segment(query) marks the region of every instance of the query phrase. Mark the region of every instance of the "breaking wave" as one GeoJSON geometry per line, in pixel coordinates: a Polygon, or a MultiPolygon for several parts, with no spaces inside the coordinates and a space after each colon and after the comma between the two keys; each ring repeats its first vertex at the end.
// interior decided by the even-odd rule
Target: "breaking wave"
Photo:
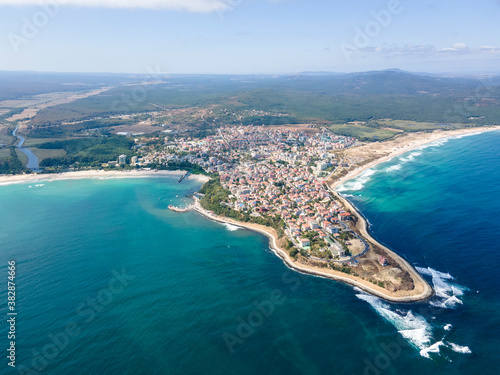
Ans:
{"type": "Polygon", "coordinates": [[[390,308],[392,307],[377,297],[361,293],[356,295],[358,298],[367,302],[385,319],[395,326],[399,333],[411,344],[415,347],[421,350],[427,347],[432,338],[432,331],[431,326],[424,317],[414,313],[410,310],[406,311],[402,310],[394,311],[390,308]]]}
{"type": "Polygon", "coordinates": [[[402,168],[402,164],[397,164],[392,166],[391,166],[385,169],[385,172],[389,173],[395,171],[400,170],[402,168]]]}
{"type": "Polygon", "coordinates": [[[356,176],[353,180],[349,180],[342,184],[336,189],[338,192],[351,191],[355,191],[362,190],[366,184],[377,171],[377,170],[373,169],[369,169],[356,176]]]}
{"type": "Polygon", "coordinates": [[[230,231],[235,231],[240,229],[240,227],[227,223],[222,224],[230,231]]]}
{"type": "Polygon", "coordinates": [[[462,297],[466,288],[452,282],[455,279],[448,273],[440,272],[429,267],[429,268],[416,267],[418,272],[424,275],[431,276],[433,285],[435,291],[435,295],[429,303],[432,306],[441,308],[452,309],[459,305],[463,304],[462,300],[458,297],[462,297]]]}
{"type": "Polygon", "coordinates": [[[472,352],[468,346],[462,346],[449,342],[447,343],[452,350],[458,353],[469,354],[473,353],[472,352]]]}
{"type": "MultiPolygon", "coordinates": [[[[433,334],[433,327],[426,318],[409,310],[398,308],[394,308],[390,305],[377,297],[365,293],[355,287],[356,296],[360,299],[369,303],[374,310],[397,329],[399,334],[404,338],[416,349],[417,349],[422,357],[430,359],[432,353],[439,355],[441,347],[447,347],[455,352],[463,354],[468,354],[472,353],[469,347],[465,346],[461,346],[451,342],[445,341],[445,336],[441,340],[435,341],[433,334]]],[[[436,295],[429,301],[429,305],[442,308],[451,309],[460,304],[464,303],[458,298],[463,295],[465,288],[452,282],[454,279],[449,273],[445,273],[429,268],[416,267],[419,272],[424,275],[431,276],[436,295]]],[[[439,325],[446,331],[450,331],[452,327],[451,323],[443,326],[439,325]]]]}

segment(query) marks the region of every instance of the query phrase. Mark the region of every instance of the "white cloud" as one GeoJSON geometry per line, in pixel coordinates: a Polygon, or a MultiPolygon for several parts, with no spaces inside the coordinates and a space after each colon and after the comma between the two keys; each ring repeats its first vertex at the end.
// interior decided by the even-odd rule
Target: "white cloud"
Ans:
{"type": "Polygon", "coordinates": [[[484,53],[500,53],[500,47],[488,46],[484,46],[479,49],[479,50],[484,53]]]}
{"type": "Polygon", "coordinates": [[[0,0],[0,6],[9,5],[9,6],[36,5],[42,6],[52,4],[58,4],[62,6],[70,5],[92,7],[123,8],[132,8],[161,9],[194,12],[206,13],[223,11],[231,9],[240,4],[242,0],[0,0]]]}
{"type": "Polygon", "coordinates": [[[465,49],[467,48],[467,44],[459,42],[458,43],[454,43],[452,46],[454,49],[459,50],[465,49]]]}
{"type": "Polygon", "coordinates": [[[405,45],[391,44],[384,44],[377,47],[369,47],[357,49],[355,52],[366,54],[378,54],[388,56],[413,56],[417,55],[422,56],[445,55],[453,55],[486,54],[484,53],[492,54],[496,54],[500,53],[500,47],[489,46],[485,46],[478,48],[470,48],[466,43],[455,43],[450,47],[439,49],[431,45],[417,45],[409,44],[405,45]]]}

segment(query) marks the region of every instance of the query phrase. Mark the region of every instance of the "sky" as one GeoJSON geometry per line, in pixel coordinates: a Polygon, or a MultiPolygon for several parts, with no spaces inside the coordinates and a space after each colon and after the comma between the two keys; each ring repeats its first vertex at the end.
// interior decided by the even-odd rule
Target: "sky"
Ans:
{"type": "Polygon", "coordinates": [[[444,73],[500,73],[500,0],[258,0],[0,0],[0,70],[26,70],[68,72],[101,72],[157,74],[290,74],[307,71],[352,72],[397,68],[415,72],[444,73]]]}

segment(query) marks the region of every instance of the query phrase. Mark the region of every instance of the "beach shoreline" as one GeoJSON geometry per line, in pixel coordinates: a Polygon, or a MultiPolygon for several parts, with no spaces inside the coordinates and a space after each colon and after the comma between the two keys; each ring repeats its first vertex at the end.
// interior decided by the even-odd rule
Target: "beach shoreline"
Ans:
{"type": "Polygon", "coordinates": [[[197,198],[195,198],[194,210],[208,219],[215,222],[232,225],[264,235],[269,239],[269,248],[280,258],[281,258],[287,267],[295,271],[305,274],[324,278],[344,283],[354,287],[357,287],[365,292],[378,297],[386,301],[396,303],[413,303],[426,300],[433,295],[432,287],[417,295],[401,295],[401,292],[391,292],[358,277],[354,276],[330,269],[314,267],[293,261],[289,254],[278,245],[278,239],[274,229],[259,224],[247,223],[238,221],[210,213],[202,207],[197,198]]]}
{"type": "Polygon", "coordinates": [[[391,145],[391,141],[377,143],[383,148],[386,147],[385,153],[378,158],[356,168],[344,176],[326,185],[329,189],[342,203],[348,209],[358,218],[358,228],[362,236],[370,242],[384,250],[400,267],[410,275],[414,283],[413,293],[405,292],[406,296],[399,292],[392,292],[372,284],[360,278],[329,269],[324,270],[320,268],[310,266],[293,261],[287,252],[279,247],[277,235],[272,228],[250,223],[246,223],[209,213],[201,207],[197,198],[194,210],[213,221],[233,225],[265,235],[270,241],[270,248],[276,255],[280,257],[289,268],[302,273],[326,278],[341,282],[357,287],[366,292],[390,302],[401,303],[413,303],[427,300],[435,294],[432,287],[411,264],[395,252],[375,240],[368,231],[368,224],[366,220],[356,207],[338,193],[335,189],[347,181],[353,179],[365,170],[369,169],[403,154],[438,141],[455,137],[472,135],[492,131],[500,130],[500,126],[490,127],[472,128],[447,131],[422,132],[402,135],[391,145]]]}
{"type": "MultiPolygon", "coordinates": [[[[383,153],[380,157],[356,168],[350,171],[345,175],[334,181],[328,185],[334,190],[346,182],[355,178],[360,174],[369,169],[373,168],[382,163],[387,162],[401,155],[428,145],[435,142],[462,136],[470,136],[487,132],[500,130],[500,126],[492,126],[488,127],[482,127],[451,130],[436,130],[432,132],[419,132],[400,135],[391,140],[364,145],[350,149],[348,151],[360,149],[366,146],[376,150],[374,153],[383,153]],[[380,147],[373,147],[375,145],[380,147]]],[[[331,175],[324,180],[329,180],[331,175]]]]}
{"type": "MultiPolygon", "coordinates": [[[[187,171],[181,170],[168,171],[140,170],[118,171],[90,170],[83,171],[65,172],[53,174],[34,174],[12,175],[0,175],[0,186],[4,185],[28,183],[42,181],[70,180],[79,179],[111,179],[134,178],[149,178],[153,177],[157,178],[172,177],[180,177],[187,171]]],[[[187,179],[200,181],[201,182],[207,182],[210,178],[207,176],[190,174],[187,179]]]]}

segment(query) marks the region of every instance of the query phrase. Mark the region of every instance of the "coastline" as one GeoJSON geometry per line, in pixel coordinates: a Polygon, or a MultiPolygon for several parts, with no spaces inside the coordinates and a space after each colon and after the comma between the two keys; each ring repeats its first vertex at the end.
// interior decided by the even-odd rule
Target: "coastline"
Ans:
{"type": "Polygon", "coordinates": [[[378,242],[369,234],[367,221],[363,216],[350,202],[335,191],[336,187],[354,178],[362,172],[403,154],[435,142],[460,136],[479,134],[486,132],[500,130],[500,126],[489,127],[471,128],[448,131],[437,130],[432,132],[421,132],[402,135],[391,141],[382,142],[375,144],[384,149],[378,158],[356,168],[329,185],[327,181],[332,177],[325,178],[328,188],[358,219],[358,230],[365,239],[387,252],[402,269],[410,274],[415,286],[413,293],[405,292],[391,292],[385,289],[381,288],[355,276],[344,274],[338,271],[310,266],[293,261],[287,252],[279,247],[277,235],[273,229],[260,225],[249,223],[245,223],[213,214],[209,214],[206,210],[202,208],[197,198],[193,209],[212,221],[233,225],[262,234],[269,238],[271,250],[284,261],[289,268],[299,272],[343,282],[390,302],[401,303],[408,303],[424,301],[435,295],[432,287],[411,264],[395,252],[378,242]]]}
{"type": "MultiPolygon", "coordinates": [[[[352,151],[352,154],[357,155],[356,150],[360,150],[364,148],[375,154],[382,153],[376,160],[373,160],[350,171],[344,176],[336,180],[329,186],[334,190],[339,186],[343,184],[349,180],[353,179],[366,170],[373,168],[379,164],[389,161],[394,158],[403,154],[428,145],[434,142],[461,136],[468,136],[487,132],[500,130],[500,126],[492,126],[490,127],[482,127],[461,129],[444,131],[445,130],[436,130],[432,132],[419,132],[400,135],[391,140],[364,145],[347,150],[347,152],[352,151]]],[[[332,176],[328,176],[325,181],[329,180],[332,176]]]]}
{"type": "MultiPolygon", "coordinates": [[[[140,170],[118,171],[88,170],[86,171],[65,172],[54,174],[35,174],[13,175],[0,175],[0,186],[5,185],[26,183],[40,181],[70,180],[75,179],[111,179],[155,177],[159,178],[170,177],[181,177],[186,171],[180,170],[169,171],[140,170]]],[[[196,180],[204,183],[211,179],[207,176],[190,174],[186,179],[196,180]]]]}
{"type": "Polygon", "coordinates": [[[423,301],[429,298],[433,295],[433,289],[424,281],[424,290],[416,296],[405,292],[391,292],[374,284],[360,278],[327,268],[324,269],[310,266],[293,261],[289,254],[278,245],[278,240],[277,235],[274,229],[258,224],[246,223],[209,213],[200,205],[199,200],[195,198],[194,210],[208,219],[219,223],[232,225],[264,235],[269,239],[270,248],[278,257],[282,259],[287,267],[298,272],[314,276],[330,279],[348,284],[387,301],[397,303],[410,303],[423,301]],[[426,284],[429,288],[425,288],[426,284]]]}

